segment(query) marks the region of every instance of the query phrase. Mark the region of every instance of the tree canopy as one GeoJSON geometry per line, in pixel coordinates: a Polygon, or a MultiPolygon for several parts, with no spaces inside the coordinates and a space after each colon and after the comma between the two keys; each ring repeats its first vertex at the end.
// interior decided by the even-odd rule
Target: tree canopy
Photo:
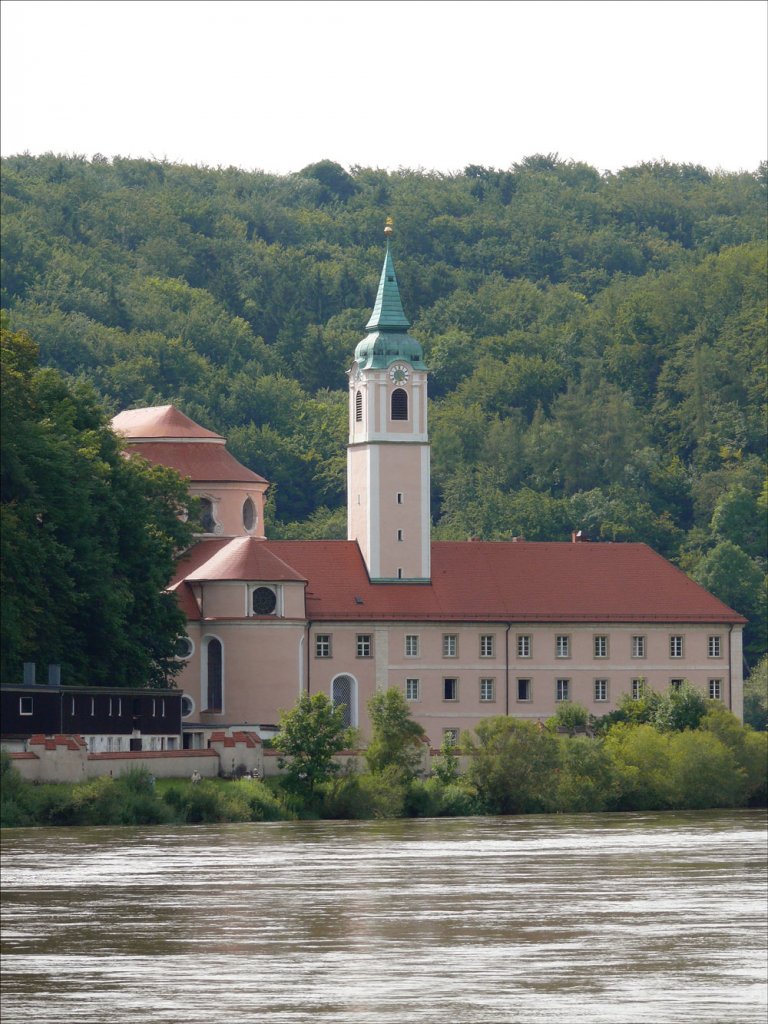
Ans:
{"type": "Polygon", "coordinates": [[[38,368],[36,347],[26,335],[2,329],[2,467],[0,473],[2,568],[2,618],[0,622],[0,653],[4,680],[21,680],[21,663],[60,664],[64,683],[122,686],[168,685],[181,665],[174,659],[174,647],[185,621],[173,595],[166,591],[177,557],[191,538],[190,528],[178,518],[187,498],[186,486],[177,474],[135,458],[126,458],[95,393],[85,382],[67,382],[58,371],[38,368]]]}
{"type": "Polygon", "coordinates": [[[564,540],[577,528],[594,540],[646,541],[751,619],[745,647],[751,664],[764,652],[766,397],[766,167],[730,174],[685,164],[645,163],[613,173],[538,153],[506,169],[472,165],[455,174],[342,166],[324,158],[291,175],[178,165],[156,160],[46,156],[8,157],[2,163],[3,291],[12,329],[28,331],[40,346],[41,364],[93,385],[110,410],[173,402],[191,417],[227,436],[235,456],[274,483],[271,536],[339,536],[345,495],[346,372],[376,295],[386,215],[395,218],[394,255],[404,304],[430,369],[434,536],[564,540]],[[738,548],[741,584],[728,579],[729,543],[738,548]]]}

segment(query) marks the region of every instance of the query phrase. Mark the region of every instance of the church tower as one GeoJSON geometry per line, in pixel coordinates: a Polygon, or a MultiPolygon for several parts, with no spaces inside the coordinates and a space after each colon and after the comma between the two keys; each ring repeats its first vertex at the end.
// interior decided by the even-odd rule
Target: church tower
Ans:
{"type": "Polygon", "coordinates": [[[427,428],[427,372],[420,344],[407,333],[410,324],[403,310],[390,250],[391,222],[388,218],[386,253],[373,313],[366,327],[367,336],[357,344],[354,362],[349,372],[349,438],[347,467],[348,539],[358,541],[371,581],[388,582],[398,581],[423,582],[430,581],[430,453],[427,428]]]}

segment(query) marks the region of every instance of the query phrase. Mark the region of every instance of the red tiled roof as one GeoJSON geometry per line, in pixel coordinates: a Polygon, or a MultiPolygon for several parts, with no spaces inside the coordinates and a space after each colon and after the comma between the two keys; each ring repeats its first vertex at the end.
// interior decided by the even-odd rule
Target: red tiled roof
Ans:
{"type": "Polygon", "coordinates": [[[258,580],[296,579],[309,581],[306,591],[307,618],[314,621],[406,621],[599,622],[686,622],[741,623],[745,620],[644,544],[625,543],[497,542],[436,542],[432,544],[432,580],[426,584],[371,584],[357,543],[350,541],[258,541],[252,538],[202,541],[179,568],[176,585],[185,580],[243,579],[258,580]],[[249,562],[243,541],[254,550],[254,560],[249,562]],[[280,578],[275,575],[275,566],[284,566],[288,572],[280,578]]]}
{"type": "Polygon", "coordinates": [[[205,748],[201,749],[183,749],[155,751],[124,751],[88,753],[87,760],[106,760],[151,758],[159,759],[172,758],[219,757],[218,753],[212,749],[205,748]]]}
{"type": "Polygon", "coordinates": [[[283,559],[309,580],[306,597],[309,618],[323,620],[399,620],[604,621],[744,622],[742,618],[644,544],[529,542],[436,542],[432,544],[432,578],[429,584],[370,584],[357,544],[343,541],[280,541],[267,543],[283,559]]]}
{"type": "Polygon", "coordinates": [[[305,582],[304,578],[274,553],[267,542],[251,537],[238,537],[231,540],[202,565],[186,574],[187,582],[202,581],[239,580],[260,581],[289,581],[305,582]]]}
{"type": "Polygon", "coordinates": [[[59,747],[64,747],[67,749],[76,751],[86,747],[85,740],[79,734],[57,734],[48,736],[41,734],[34,734],[29,738],[28,745],[33,746],[43,746],[45,750],[52,751],[59,747]]]}
{"type": "Polygon", "coordinates": [[[197,424],[172,405],[158,406],[123,411],[112,418],[112,428],[128,439],[137,438],[199,438],[215,439],[224,442],[223,437],[197,424]]]}
{"type": "Polygon", "coordinates": [[[230,734],[223,730],[216,730],[210,736],[210,743],[222,743],[224,747],[231,748],[239,744],[251,748],[260,746],[262,742],[260,737],[254,731],[241,731],[237,730],[230,734]]]}
{"type": "Polygon", "coordinates": [[[263,477],[239,463],[227,450],[222,443],[201,443],[177,441],[160,441],[156,442],[128,443],[127,450],[133,455],[141,456],[150,462],[171,468],[194,482],[209,482],[266,483],[263,477]]]}

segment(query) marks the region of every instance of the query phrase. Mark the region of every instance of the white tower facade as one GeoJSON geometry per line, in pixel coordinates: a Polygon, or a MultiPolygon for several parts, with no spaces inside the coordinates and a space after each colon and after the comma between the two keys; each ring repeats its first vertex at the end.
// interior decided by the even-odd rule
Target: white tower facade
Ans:
{"type": "Polygon", "coordinates": [[[367,336],[358,344],[349,374],[349,437],[347,470],[348,538],[358,542],[372,582],[430,582],[430,454],[427,420],[427,373],[420,344],[407,333],[410,324],[403,311],[388,242],[375,308],[366,328],[367,336]]]}

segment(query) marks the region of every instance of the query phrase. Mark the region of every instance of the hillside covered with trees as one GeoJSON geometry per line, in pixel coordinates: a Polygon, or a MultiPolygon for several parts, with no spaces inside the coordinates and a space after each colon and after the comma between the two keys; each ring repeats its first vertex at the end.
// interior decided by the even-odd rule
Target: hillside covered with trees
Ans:
{"type": "Polygon", "coordinates": [[[10,330],[26,332],[39,347],[42,365],[95,388],[108,410],[172,402],[195,420],[227,436],[235,457],[273,482],[270,536],[343,536],[345,524],[346,371],[371,309],[382,261],[384,218],[395,218],[394,254],[404,305],[430,368],[434,536],[445,539],[490,538],[566,539],[578,528],[595,540],[644,540],[749,618],[746,655],[752,665],[766,648],[766,170],[728,175],[689,165],[645,164],[610,174],[551,156],[534,156],[506,170],[471,165],[458,175],[341,167],[326,159],[292,176],[176,165],[150,160],[44,156],[7,158],[2,165],[3,256],[2,301],[10,330]]]}

